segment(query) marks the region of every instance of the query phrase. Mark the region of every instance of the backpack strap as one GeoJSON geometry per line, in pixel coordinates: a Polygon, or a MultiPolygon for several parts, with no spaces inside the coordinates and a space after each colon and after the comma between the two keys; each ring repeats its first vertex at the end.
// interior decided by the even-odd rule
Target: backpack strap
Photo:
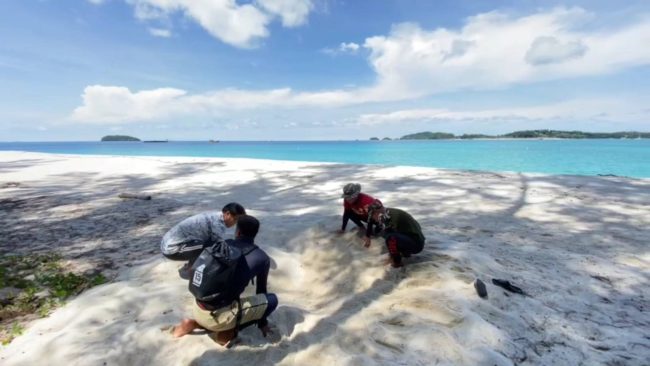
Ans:
{"type": "MultiPolygon", "coordinates": [[[[257,245],[253,244],[252,244],[244,250],[242,252],[242,256],[248,255],[250,253],[259,248],[257,245]]],[[[251,282],[250,282],[253,286],[255,283],[255,277],[251,278],[251,282]]]]}
{"type": "Polygon", "coordinates": [[[251,245],[243,250],[242,251],[242,256],[248,255],[248,254],[257,249],[259,249],[258,245],[252,244],[251,245]]]}
{"type": "Polygon", "coordinates": [[[235,333],[235,337],[237,337],[242,318],[242,306],[240,297],[238,296],[236,300],[237,304],[236,320],[235,333]]]}

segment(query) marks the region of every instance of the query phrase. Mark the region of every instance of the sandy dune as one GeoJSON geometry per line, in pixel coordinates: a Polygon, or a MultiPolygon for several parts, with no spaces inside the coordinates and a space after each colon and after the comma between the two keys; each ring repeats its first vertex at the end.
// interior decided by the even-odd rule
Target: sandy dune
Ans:
{"type": "Polygon", "coordinates": [[[0,151],[0,251],[16,253],[58,250],[74,271],[101,271],[116,280],[84,292],[48,317],[33,322],[22,336],[0,349],[0,365],[48,364],[53,365],[306,365],[576,365],[580,364],[647,365],[650,358],[650,246],[650,180],[604,177],[553,176],[441,170],[426,168],[367,166],[236,159],[72,156],[0,151]],[[218,208],[230,201],[238,201],[263,223],[257,242],[275,259],[268,286],[280,298],[280,306],[270,319],[278,334],[271,343],[252,327],[241,333],[242,342],[229,351],[218,347],[202,333],[175,340],[161,328],[178,321],[188,311],[192,298],[176,271],[180,263],[164,260],[158,253],[159,238],[171,225],[191,214],[218,208]],[[340,226],[340,187],[351,180],[362,183],[364,190],[391,206],[406,209],[420,222],[428,241],[423,252],[405,261],[407,265],[398,271],[381,265],[386,253],[381,239],[375,239],[370,249],[364,249],[354,231],[339,237],[333,233],[340,226]],[[490,283],[491,278],[508,279],[530,293],[530,298],[510,293],[490,283]],[[487,283],[488,299],[479,299],[471,283],[477,277],[487,283]],[[121,191],[152,194],[152,201],[118,199],[121,191]]]}

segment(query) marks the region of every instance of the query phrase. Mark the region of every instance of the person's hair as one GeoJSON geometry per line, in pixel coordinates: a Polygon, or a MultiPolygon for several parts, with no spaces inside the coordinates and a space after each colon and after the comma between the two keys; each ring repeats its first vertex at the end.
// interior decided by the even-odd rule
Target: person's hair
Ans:
{"type": "Polygon", "coordinates": [[[237,231],[239,231],[239,235],[245,237],[251,238],[255,238],[259,230],[260,223],[255,217],[247,215],[239,215],[237,221],[237,231]]]}
{"type": "Polygon", "coordinates": [[[226,204],[222,209],[222,213],[226,213],[227,212],[231,214],[232,215],[236,215],[236,216],[240,215],[244,215],[247,213],[246,212],[243,206],[238,203],[234,202],[233,202],[226,204]]]}

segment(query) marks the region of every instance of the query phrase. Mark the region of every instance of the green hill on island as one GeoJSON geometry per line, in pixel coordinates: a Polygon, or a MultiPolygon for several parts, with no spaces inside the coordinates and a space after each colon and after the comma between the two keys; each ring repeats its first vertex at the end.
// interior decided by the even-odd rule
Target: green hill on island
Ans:
{"type": "Polygon", "coordinates": [[[450,133],[438,132],[421,132],[419,133],[411,134],[401,137],[402,140],[418,140],[439,139],[454,139],[455,135],[450,133]]]}
{"type": "Polygon", "coordinates": [[[499,136],[499,137],[512,138],[550,138],[573,139],[598,139],[613,138],[617,139],[624,138],[650,138],[650,133],[638,132],[633,131],[625,132],[602,133],[598,133],[578,131],[541,130],[528,130],[524,131],[518,131],[499,136]]]}
{"type": "Polygon", "coordinates": [[[403,136],[399,139],[406,140],[456,139],[501,138],[505,138],[509,139],[514,138],[546,138],[569,139],[627,139],[650,138],[650,132],[638,132],[634,131],[606,133],[596,132],[570,131],[548,130],[523,130],[501,135],[465,134],[458,136],[450,133],[438,132],[422,132],[403,136]]]}
{"type": "Polygon", "coordinates": [[[139,139],[131,136],[123,135],[108,135],[103,137],[102,137],[101,141],[103,142],[124,141],[142,141],[139,139]]]}

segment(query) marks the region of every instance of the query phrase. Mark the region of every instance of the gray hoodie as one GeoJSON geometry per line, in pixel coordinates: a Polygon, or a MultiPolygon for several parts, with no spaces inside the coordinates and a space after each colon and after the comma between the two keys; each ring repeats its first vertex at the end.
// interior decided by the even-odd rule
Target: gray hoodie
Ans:
{"type": "Polygon", "coordinates": [[[161,241],[161,249],[162,253],[167,255],[200,249],[218,242],[224,241],[225,232],[227,228],[223,218],[223,212],[204,212],[185,219],[170,229],[163,237],[161,241]]]}

